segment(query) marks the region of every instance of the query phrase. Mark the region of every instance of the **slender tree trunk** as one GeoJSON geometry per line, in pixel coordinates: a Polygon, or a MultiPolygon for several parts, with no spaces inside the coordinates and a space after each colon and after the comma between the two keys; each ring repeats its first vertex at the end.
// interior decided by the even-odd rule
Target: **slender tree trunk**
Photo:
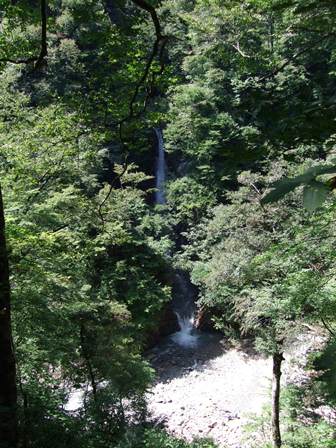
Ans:
{"type": "Polygon", "coordinates": [[[280,425],[280,388],[281,370],[281,366],[283,359],[284,361],[283,353],[275,353],[273,356],[273,367],[272,390],[272,432],[273,444],[274,448],[280,448],[282,444],[281,438],[280,425]]]}
{"type": "Polygon", "coordinates": [[[87,366],[91,384],[93,397],[95,401],[96,400],[97,388],[97,386],[93,369],[90,359],[90,357],[86,348],[85,331],[85,329],[84,324],[81,324],[80,329],[80,338],[81,344],[82,354],[87,366]]]}
{"type": "Polygon", "coordinates": [[[17,378],[18,386],[20,390],[20,395],[22,396],[23,402],[23,416],[21,424],[21,429],[20,444],[20,448],[28,448],[29,443],[28,438],[28,395],[24,388],[23,384],[22,383],[20,372],[17,365],[17,378]]]}
{"type": "Polygon", "coordinates": [[[17,404],[16,375],[16,370],[12,339],[11,326],[10,293],[8,255],[6,246],[4,209],[0,184],[0,448],[15,448],[17,445],[17,414],[16,410],[17,404]]]}

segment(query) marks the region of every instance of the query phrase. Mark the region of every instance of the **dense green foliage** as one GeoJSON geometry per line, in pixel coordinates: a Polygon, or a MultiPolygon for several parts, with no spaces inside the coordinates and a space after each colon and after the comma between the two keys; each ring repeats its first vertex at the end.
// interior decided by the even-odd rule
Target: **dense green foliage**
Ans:
{"type": "Polygon", "coordinates": [[[209,440],[201,440],[195,441],[190,444],[180,439],[173,438],[165,433],[164,431],[156,429],[148,429],[144,431],[141,437],[135,437],[132,441],[132,437],[125,437],[125,439],[120,442],[120,448],[155,448],[159,447],[166,448],[216,448],[214,444],[209,440]]]}
{"type": "MultiPolygon", "coordinates": [[[[47,7],[47,53],[38,67],[36,61],[41,50],[40,2],[2,0],[0,16],[0,178],[4,199],[12,290],[12,315],[17,372],[20,445],[33,447],[211,448],[212,442],[202,441],[188,444],[155,430],[141,430],[146,418],[145,395],[154,373],[142,354],[172,294],[173,269],[187,270],[199,293],[198,305],[209,313],[215,329],[232,338],[252,337],[258,351],[272,355],[287,349],[306,325],[322,325],[335,339],[336,299],[334,248],[336,243],[334,187],[334,162],[336,103],[336,8],[333,0],[194,0],[169,0],[144,2],[156,8],[161,29],[159,38],[155,18],[136,1],[49,0],[47,7]],[[155,152],[154,126],[164,128],[169,176],[166,186],[167,204],[158,206],[153,203],[155,152]],[[75,413],[65,410],[70,391],[85,388],[84,405],[75,413]],[[306,183],[303,200],[313,213],[302,208],[302,187],[306,183]],[[271,199],[282,199],[278,202],[262,201],[271,190],[271,199]],[[285,176],[295,180],[276,183],[285,176]]],[[[294,430],[285,440],[289,447],[318,447],[311,442],[316,436],[323,441],[317,446],[333,447],[329,429],[322,420],[311,427],[293,419],[294,430]]],[[[325,373],[326,402],[335,402],[334,366],[331,374],[325,373]]],[[[318,366],[327,371],[336,348],[332,339],[318,366]]]]}
{"type": "MultiPolygon", "coordinates": [[[[311,421],[309,425],[304,425],[298,420],[298,416],[307,418],[306,406],[313,397],[309,390],[291,386],[284,390],[282,400],[282,421],[285,423],[287,430],[284,436],[284,448],[334,448],[335,444],[334,430],[334,426],[325,420],[311,421]]],[[[265,407],[262,414],[249,423],[246,427],[246,440],[250,441],[253,448],[271,448],[272,444],[268,442],[270,430],[270,411],[269,407],[265,407]],[[259,433],[259,440],[255,442],[255,434],[259,433]]]]}

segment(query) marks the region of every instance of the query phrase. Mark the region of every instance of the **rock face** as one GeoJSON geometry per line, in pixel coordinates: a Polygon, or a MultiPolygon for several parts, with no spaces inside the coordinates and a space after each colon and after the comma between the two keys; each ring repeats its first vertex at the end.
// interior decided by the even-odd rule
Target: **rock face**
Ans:
{"type": "Polygon", "coordinates": [[[195,320],[195,328],[196,328],[201,331],[209,332],[214,331],[213,322],[211,321],[211,317],[209,312],[204,308],[202,307],[197,310],[195,320]]]}
{"type": "Polygon", "coordinates": [[[171,303],[168,303],[164,308],[159,319],[158,324],[156,330],[151,333],[148,337],[147,344],[147,348],[151,348],[158,344],[162,339],[179,330],[179,326],[176,314],[174,312],[171,303]]]}

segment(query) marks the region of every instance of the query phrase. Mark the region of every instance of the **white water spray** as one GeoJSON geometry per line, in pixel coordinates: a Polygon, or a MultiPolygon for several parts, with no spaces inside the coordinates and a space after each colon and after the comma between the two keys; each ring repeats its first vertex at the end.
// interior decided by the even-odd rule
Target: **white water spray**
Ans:
{"type": "Polygon", "coordinates": [[[77,411],[82,407],[85,400],[85,396],[86,392],[85,388],[83,386],[83,389],[74,389],[70,391],[68,399],[64,406],[64,410],[72,413],[77,411]]]}
{"type": "Polygon", "coordinates": [[[172,340],[179,345],[185,348],[192,348],[197,346],[199,341],[199,335],[195,334],[194,321],[194,316],[188,317],[181,317],[177,311],[176,313],[177,317],[180,328],[180,330],[172,335],[172,340]]]}

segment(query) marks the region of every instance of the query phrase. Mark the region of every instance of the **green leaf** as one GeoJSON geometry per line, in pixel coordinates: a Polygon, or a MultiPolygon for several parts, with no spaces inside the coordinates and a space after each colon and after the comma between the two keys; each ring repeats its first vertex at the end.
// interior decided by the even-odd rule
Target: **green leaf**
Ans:
{"type": "Polygon", "coordinates": [[[305,208],[309,211],[314,211],[322,205],[326,199],[329,192],[329,190],[327,186],[321,182],[313,181],[305,186],[303,194],[303,203],[305,208]]]}
{"type": "Polygon", "coordinates": [[[261,202],[265,204],[275,202],[281,199],[287,194],[292,191],[297,187],[300,185],[301,181],[299,183],[296,178],[293,179],[285,179],[277,182],[273,184],[275,188],[268,193],[262,200],[261,202]]]}
{"type": "MultiPolygon", "coordinates": [[[[327,187],[323,184],[319,182],[314,181],[315,177],[320,175],[336,173],[336,165],[325,165],[323,166],[315,166],[310,168],[303,174],[299,176],[289,179],[287,178],[274,182],[272,186],[274,188],[269,193],[265,195],[261,202],[265,204],[275,202],[283,197],[287,194],[292,191],[299,186],[303,184],[312,185],[322,185],[329,191],[327,187]]],[[[320,196],[322,192],[322,187],[319,187],[320,192],[320,196]]],[[[310,197],[312,195],[309,193],[310,197]]]]}
{"type": "MultiPolygon", "coordinates": [[[[304,173],[303,177],[305,177],[309,176],[312,179],[319,175],[327,174],[331,174],[336,173],[336,165],[323,165],[321,166],[315,166],[310,168],[304,173]]],[[[298,177],[302,177],[303,176],[300,176],[298,177]]]]}

